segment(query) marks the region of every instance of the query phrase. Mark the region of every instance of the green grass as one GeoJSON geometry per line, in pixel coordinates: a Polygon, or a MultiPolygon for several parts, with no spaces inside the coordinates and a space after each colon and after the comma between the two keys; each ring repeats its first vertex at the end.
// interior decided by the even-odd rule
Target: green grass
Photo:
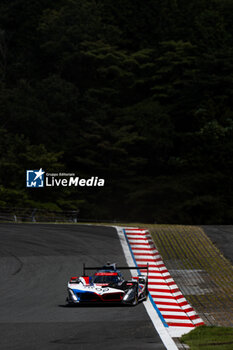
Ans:
{"type": "Polygon", "coordinates": [[[180,340],[184,343],[189,345],[191,350],[233,350],[233,328],[229,327],[206,326],[202,326],[196,328],[189,333],[182,336],[180,340]]]}

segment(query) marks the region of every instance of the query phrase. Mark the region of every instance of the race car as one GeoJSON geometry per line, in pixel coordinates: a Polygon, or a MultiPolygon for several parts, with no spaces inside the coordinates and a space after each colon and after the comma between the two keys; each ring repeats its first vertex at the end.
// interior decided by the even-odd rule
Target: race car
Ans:
{"type": "Polygon", "coordinates": [[[102,267],[87,267],[83,264],[83,276],[79,277],[71,277],[68,283],[68,295],[67,299],[68,304],[79,304],[88,302],[101,303],[119,303],[133,305],[137,305],[138,302],[146,300],[148,295],[148,272],[149,266],[127,267],[117,267],[115,263],[113,264],[108,263],[102,267]],[[139,272],[138,276],[134,277],[130,280],[126,281],[120,271],[123,269],[136,269],[138,270],[142,269],[146,271],[146,275],[143,275],[139,272]],[[96,270],[93,276],[86,276],[86,270],[96,270]]]}

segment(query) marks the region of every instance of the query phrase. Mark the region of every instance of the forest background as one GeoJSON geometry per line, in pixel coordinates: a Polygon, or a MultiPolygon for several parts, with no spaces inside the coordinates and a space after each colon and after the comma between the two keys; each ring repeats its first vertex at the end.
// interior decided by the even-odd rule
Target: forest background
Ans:
{"type": "Polygon", "coordinates": [[[0,207],[24,207],[63,210],[79,209],[81,218],[93,219],[126,220],[165,223],[207,224],[223,224],[232,223],[233,215],[233,108],[233,2],[229,0],[150,0],[146,1],[110,0],[2,0],[0,8],[0,207]],[[47,172],[75,172],[82,178],[97,176],[106,180],[105,187],[83,187],[30,189],[25,186],[27,169],[41,169],[47,172]]]}

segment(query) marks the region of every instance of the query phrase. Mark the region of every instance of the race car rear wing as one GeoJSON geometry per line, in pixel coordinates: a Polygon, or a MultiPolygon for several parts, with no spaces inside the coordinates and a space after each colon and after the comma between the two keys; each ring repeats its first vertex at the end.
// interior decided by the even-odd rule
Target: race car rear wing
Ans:
{"type": "Polygon", "coordinates": [[[85,263],[83,263],[83,276],[86,276],[86,271],[89,270],[99,270],[104,269],[113,271],[112,270],[147,270],[147,274],[148,276],[149,268],[149,263],[146,264],[148,265],[140,266],[116,266],[116,264],[109,264],[99,267],[101,266],[97,266],[87,267],[86,268],[85,263]]]}

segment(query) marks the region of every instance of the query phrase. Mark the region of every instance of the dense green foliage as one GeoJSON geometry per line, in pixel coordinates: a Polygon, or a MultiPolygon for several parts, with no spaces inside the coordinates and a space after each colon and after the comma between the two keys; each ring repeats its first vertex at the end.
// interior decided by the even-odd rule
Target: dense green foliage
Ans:
{"type": "Polygon", "coordinates": [[[206,350],[231,350],[233,343],[233,328],[231,327],[202,326],[196,328],[189,333],[182,336],[181,341],[189,345],[190,350],[197,350],[201,349],[206,350]]]}
{"type": "Polygon", "coordinates": [[[1,1],[0,12],[0,206],[32,206],[62,209],[80,208],[80,215],[84,218],[141,220],[176,223],[231,223],[233,216],[232,182],[233,142],[233,113],[232,106],[233,84],[233,3],[228,0],[164,0],[133,1],[121,0],[30,0],[1,1]],[[25,170],[41,167],[47,171],[74,171],[83,177],[97,176],[106,178],[105,188],[65,188],[33,190],[25,188],[25,170]]]}

